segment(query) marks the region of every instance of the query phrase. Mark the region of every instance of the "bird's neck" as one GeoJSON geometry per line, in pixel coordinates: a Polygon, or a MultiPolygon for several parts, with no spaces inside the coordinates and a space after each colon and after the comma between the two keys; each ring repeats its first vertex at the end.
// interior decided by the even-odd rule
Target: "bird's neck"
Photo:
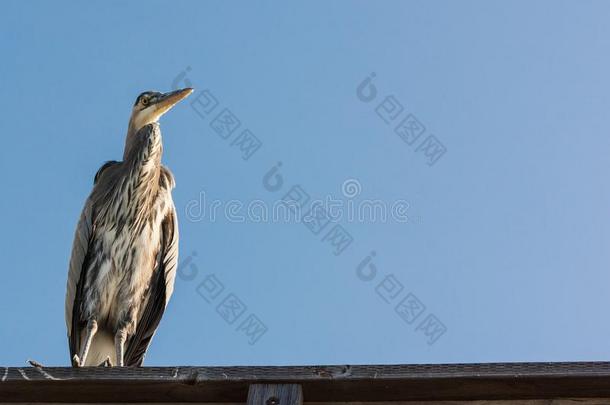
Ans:
{"type": "Polygon", "coordinates": [[[141,126],[136,126],[132,118],[129,122],[124,148],[123,161],[127,161],[131,159],[137,158],[140,153],[148,146],[152,146],[157,142],[161,145],[161,135],[158,122],[154,122],[141,126]],[[154,129],[150,132],[145,129],[150,126],[154,129]]]}
{"type": "Polygon", "coordinates": [[[158,179],[159,173],[161,166],[161,159],[163,151],[161,133],[158,123],[155,122],[139,129],[136,131],[130,126],[126,139],[123,160],[128,166],[133,175],[147,177],[147,180],[153,180],[151,176],[158,179]]]}
{"type": "MultiPolygon", "coordinates": [[[[112,188],[114,195],[111,199],[112,203],[111,211],[117,213],[117,224],[128,224],[127,217],[131,218],[132,222],[130,226],[139,233],[150,217],[160,184],[162,147],[160,128],[156,122],[145,126],[135,131],[128,131],[125,147],[121,175],[117,177],[116,187],[112,188]]],[[[122,231],[122,226],[118,226],[118,231],[122,231]]]]}
{"type": "Polygon", "coordinates": [[[138,132],[141,128],[135,124],[133,116],[132,116],[129,121],[125,142],[124,148],[123,161],[127,161],[133,154],[134,150],[138,147],[140,137],[138,136],[138,132]]]}

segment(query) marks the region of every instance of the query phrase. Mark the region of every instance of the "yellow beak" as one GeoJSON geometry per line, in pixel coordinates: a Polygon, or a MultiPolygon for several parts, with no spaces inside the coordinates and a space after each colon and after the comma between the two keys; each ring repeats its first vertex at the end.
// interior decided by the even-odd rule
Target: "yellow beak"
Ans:
{"type": "Polygon", "coordinates": [[[193,92],[193,88],[187,88],[183,89],[170,92],[166,93],[161,96],[157,100],[154,105],[156,111],[158,115],[162,115],[183,99],[187,97],[193,92]]]}

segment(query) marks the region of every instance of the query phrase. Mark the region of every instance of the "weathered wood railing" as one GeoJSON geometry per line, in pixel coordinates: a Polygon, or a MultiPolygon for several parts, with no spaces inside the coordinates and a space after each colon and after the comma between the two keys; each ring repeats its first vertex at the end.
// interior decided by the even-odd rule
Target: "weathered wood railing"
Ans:
{"type": "Polygon", "coordinates": [[[322,366],[266,367],[156,367],[134,368],[86,368],[28,367],[24,368],[0,367],[0,403],[26,402],[31,403],[132,403],[136,402],[159,403],[199,402],[218,403],[246,403],[253,405],[300,405],[304,402],[338,403],[353,402],[407,402],[412,405],[429,404],[455,405],[459,404],[554,405],[578,404],[583,405],[610,405],[610,363],[506,363],[484,364],[322,366]]]}

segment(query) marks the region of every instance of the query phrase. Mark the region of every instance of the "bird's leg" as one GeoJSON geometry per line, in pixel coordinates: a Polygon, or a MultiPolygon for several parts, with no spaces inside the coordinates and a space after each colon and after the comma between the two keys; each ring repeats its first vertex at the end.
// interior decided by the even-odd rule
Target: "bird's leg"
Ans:
{"type": "Polygon", "coordinates": [[[80,367],[82,367],[85,365],[87,357],[91,344],[92,340],[96,333],[98,328],[96,320],[90,319],[87,324],[86,329],[85,341],[81,350],[80,354],[77,359],[80,367]]]}
{"type": "Polygon", "coordinates": [[[124,367],[124,347],[126,340],[127,336],[127,332],[125,328],[122,328],[117,331],[115,335],[115,341],[116,359],[118,367],[124,367]]]}

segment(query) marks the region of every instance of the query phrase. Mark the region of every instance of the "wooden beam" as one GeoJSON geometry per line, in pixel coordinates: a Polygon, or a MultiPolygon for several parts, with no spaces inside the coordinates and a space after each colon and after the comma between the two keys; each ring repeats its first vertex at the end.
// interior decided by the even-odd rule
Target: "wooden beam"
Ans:
{"type": "Polygon", "coordinates": [[[134,368],[12,368],[0,367],[0,402],[157,402],[221,402],[246,403],[250,384],[300,384],[305,402],[461,401],[578,398],[601,398],[610,405],[610,390],[610,363],[504,363],[482,364],[317,366],[271,367],[156,367],[134,368]]]}
{"type": "MultiPolygon", "coordinates": [[[[404,402],[402,401],[392,402],[304,402],[303,405],[609,405],[608,399],[545,399],[543,400],[509,400],[457,401],[410,401],[404,402]]],[[[123,403],[117,402],[115,403],[102,403],[105,405],[143,405],[139,402],[123,403]]],[[[205,403],[205,405],[246,405],[245,401],[240,403],[205,403]]],[[[0,401],[1,405],[25,405],[29,403],[13,402],[15,403],[5,403],[0,401]]],[[[67,405],[64,403],[36,403],[39,405],[67,405]]],[[[184,402],[172,402],[171,405],[189,405],[192,403],[184,402]]],[[[89,403],[72,403],[72,405],[92,405],[89,403]]]]}

